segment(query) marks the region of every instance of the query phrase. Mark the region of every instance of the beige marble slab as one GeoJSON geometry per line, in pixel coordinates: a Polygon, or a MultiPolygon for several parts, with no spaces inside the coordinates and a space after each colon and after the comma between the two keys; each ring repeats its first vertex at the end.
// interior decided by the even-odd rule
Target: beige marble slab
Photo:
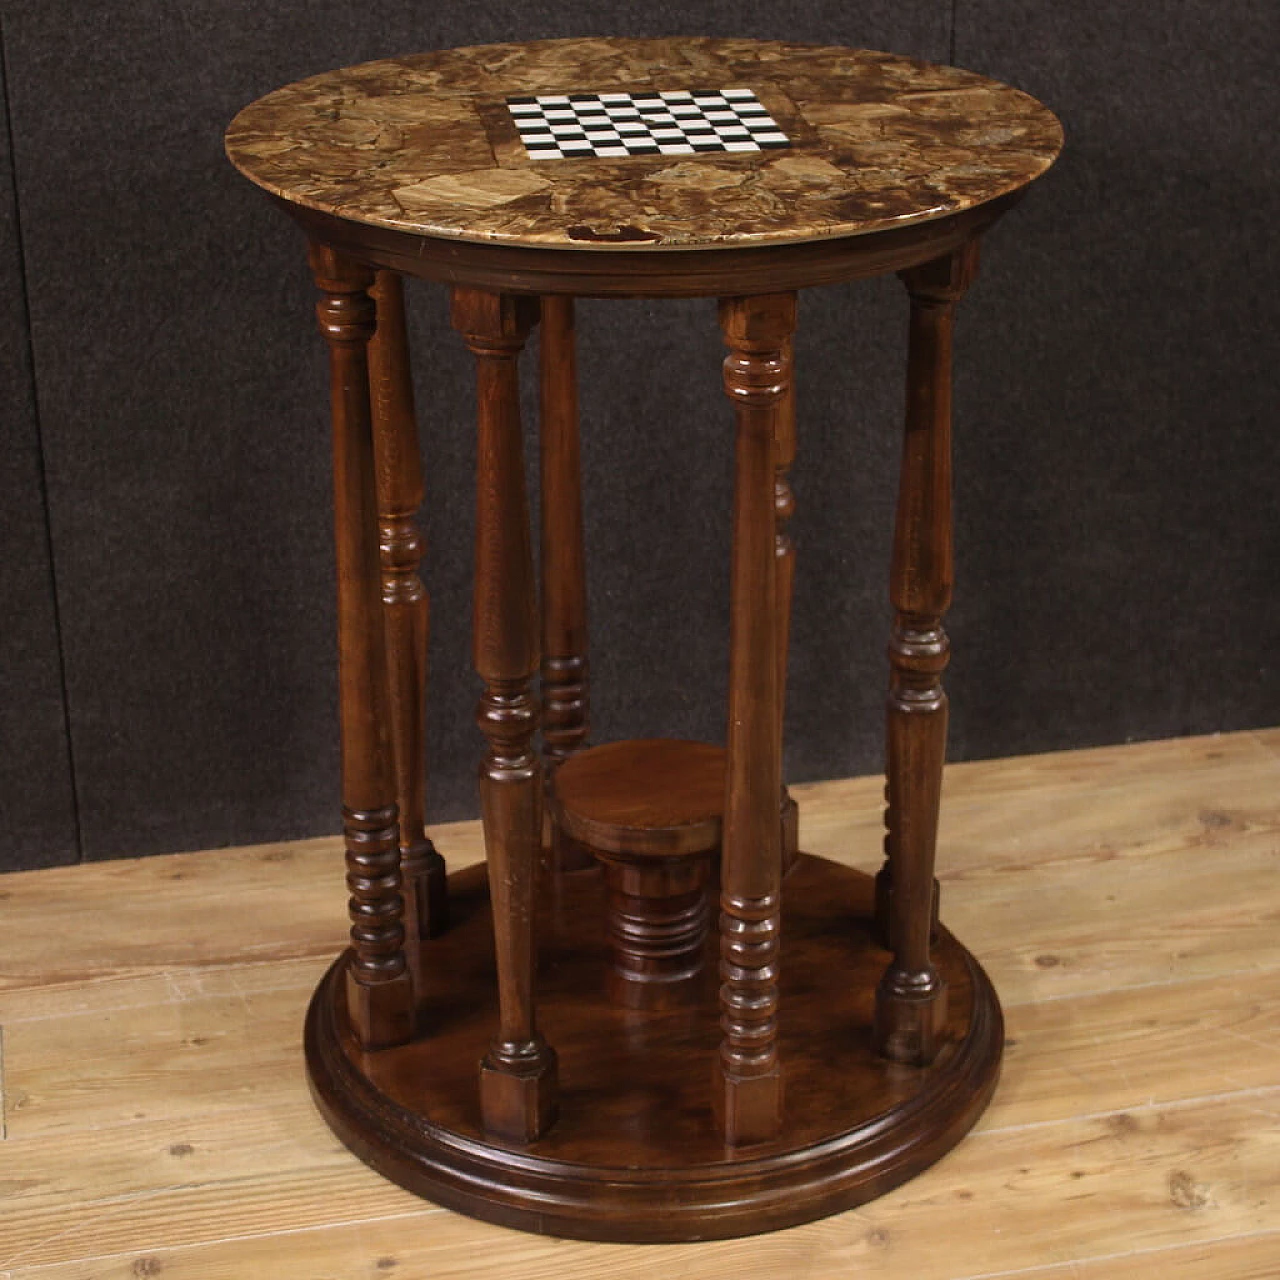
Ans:
{"type": "Polygon", "coordinates": [[[969,72],[872,51],[731,39],[672,38],[656,40],[582,39],[471,47],[384,60],[323,74],[277,90],[240,112],[227,130],[226,151],[237,168],[258,185],[290,202],[355,221],[428,236],[539,247],[684,248],[778,244],[868,233],[959,213],[1023,187],[1049,167],[1063,144],[1060,124],[1049,110],[1023,92],[969,72]],[[764,102],[792,142],[786,149],[682,156],[573,157],[531,160],[519,139],[505,99],[522,95],[727,88],[750,88],[764,102]]]}

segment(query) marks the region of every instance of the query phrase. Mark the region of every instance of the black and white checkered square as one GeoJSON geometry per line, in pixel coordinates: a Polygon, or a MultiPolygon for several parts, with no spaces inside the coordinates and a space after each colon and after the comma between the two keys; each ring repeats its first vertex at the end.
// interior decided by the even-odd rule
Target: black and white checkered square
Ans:
{"type": "Polygon", "coordinates": [[[565,95],[509,97],[506,102],[530,159],[680,155],[717,152],[750,152],[790,146],[790,141],[750,89],[728,88],[719,90],[640,93],[574,93],[565,95]]]}

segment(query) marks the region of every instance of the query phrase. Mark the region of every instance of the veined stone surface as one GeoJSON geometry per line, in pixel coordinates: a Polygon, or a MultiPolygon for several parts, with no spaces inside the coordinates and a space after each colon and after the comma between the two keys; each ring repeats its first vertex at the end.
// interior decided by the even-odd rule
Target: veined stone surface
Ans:
{"type": "Polygon", "coordinates": [[[538,247],[672,248],[790,243],[867,233],[958,213],[1024,186],[1051,166],[1063,143],[1060,125],[1049,109],[1017,89],[966,71],[874,51],[746,40],[672,38],[655,40],[579,39],[478,46],[377,61],[323,74],[277,90],[241,111],[227,130],[227,153],[238,169],[265,190],[296,204],[359,222],[435,237],[538,247]],[[506,102],[512,96],[719,90],[727,85],[752,90],[785,133],[791,145],[763,151],[530,159],[506,102]]]}

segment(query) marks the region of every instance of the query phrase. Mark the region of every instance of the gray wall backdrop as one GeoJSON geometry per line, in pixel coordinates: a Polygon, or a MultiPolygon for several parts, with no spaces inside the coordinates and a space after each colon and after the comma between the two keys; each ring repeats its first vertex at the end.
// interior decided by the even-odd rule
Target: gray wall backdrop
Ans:
{"type": "MultiPolygon", "coordinates": [[[[436,46],[575,34],[740,34],[888,48],[997,75],[1038,95],[1064,118],[1069,146],[1060,164],[988,241],[981,279],[962,309],[957,382],[958,593],[952,617],[952,758],[980,757],[1280,722],[1280,565],[1276,261],[1279,10],[1272,0],[1074,0],[1013,6],[994,0],[724,0],[688,5],[491,0],[486,6],[385,0],[0,3],[5,115],[0,124],[0,496],[5,548],[0,563],[0,867],[15,868],[293,837],[336,830],[337,755],[324,373],[300,235],[224,162],[220,133],[237,108],[280,84],[336,65],[436,46]]],[[[590,303],[580,307],[596,737],[722,734],[726,642],[730,431],[712,303],[590,303]]],[[[799,560],[786,766],[793,781],[870,771],[880,766],[886,569],[900,414],[906,300],[892,280],[806,294],[798,343],[800,455],[794,474],[799,560]]],[[[475,813],[475,681],[468,668],[472,444],[470,362],[447,326],[443,292],[423,285],[412,290],[433,603],[431,797],[436,820],[475,813]]]]}

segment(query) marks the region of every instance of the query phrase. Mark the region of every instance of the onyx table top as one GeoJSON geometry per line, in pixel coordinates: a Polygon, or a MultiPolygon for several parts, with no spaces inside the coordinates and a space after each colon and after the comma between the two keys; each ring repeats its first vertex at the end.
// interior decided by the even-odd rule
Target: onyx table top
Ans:
{"type": "Polygon", "coordinates": [[[1063,140],[1054,114],[1024,92],[970,72],[875,51],[739,39],[688,38],[638,39],[586,38],[478,46],[387,59],[321,74],[274,91],[238,113],[226,133],[228,157],[251,181],[291,204],[353,222],[434,238],[537,248],[675,249],[745,248],[863,235],[957,214],[1018,190],[1053,164],[1063,140]]]}

